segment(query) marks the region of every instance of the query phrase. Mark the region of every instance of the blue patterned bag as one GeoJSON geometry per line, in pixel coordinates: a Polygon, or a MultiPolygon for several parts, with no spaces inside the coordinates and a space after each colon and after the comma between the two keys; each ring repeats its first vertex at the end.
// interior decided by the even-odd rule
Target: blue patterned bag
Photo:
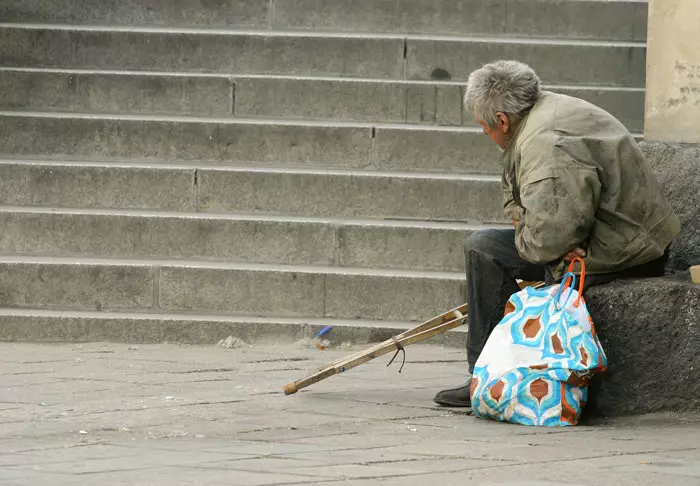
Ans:
{"type": "Polygon", "coordinates": [[[573,261],[561,284],[539,289],[528,287],[512,295],[507,304],[504,317],[491,334],[476,364],[471,383],[471,397],[475,416],[526,425],[559,426],[576,425],[587,399],[588,383],[593,374],[605,371],[607,360],[581,294],[585,277],[584,262],[577,258],[581,265],[579,289],[575,289],[576,276],[572,273],[573,261]]]}

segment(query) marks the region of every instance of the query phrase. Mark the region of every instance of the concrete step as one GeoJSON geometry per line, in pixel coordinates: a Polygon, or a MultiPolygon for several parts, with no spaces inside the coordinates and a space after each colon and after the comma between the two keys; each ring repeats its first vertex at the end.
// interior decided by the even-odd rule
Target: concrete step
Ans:
{"type": "Polygon", "coordinates": [[[0,204],[15,206],[53,206],[73,208],[155,209],[223,213],[272,214],[472,222],[504,222],[501,207],[500,181],[496,176],[420,174],[352,171],[328,171],[239,168],[200,168],[167,166],[155,167],[121,164],[22,162],[3,161],[0,165],[0,204]]]}
{"type": "Polygon", "coordinates": [[[15,206],[40,206],[149,209],[177,211],[193,211],[195,207],[194,183],[195,169],[187,168],[122,165],[96,165],[63,163],[0,161],[0,204],[15,206]]]}
{"type": "Polygon", "coordinates": [[[406,74],[408,79],[463,80],[474,70],[496,59],[517,59],[530,65],[546,84],[554,84],[620,86],[641,88],[645,86],[645,71],[646,67],[645,44],[629,42],[616,43],[592,41],[569,42],[538,40],[506,39],[476,39],[466,42],[461,39],[445,38],[436,39],[424,38],[408,40],[406,52],[406,74]]]}
{"type": "Polygon", "coordinates": [[[519,38],[397,36],[373,34],[346,34],[251,31],[221,31],[37,25],[0,24],[0,65],[8,67],[33,67],[204,72],[235,74],[283,74],[341,76],[428,80],[464,80],[470,72],[484,64],[498,58],[519,59],[532,65],[546,83],[644,87],[645,45],[640,42],[617,42],[531,39],[519,38]]]}
{"type": "Polygon", "coordinates": [[[96,159],[124,159],[150,161],[175,161],[205,163],[212,165],[241,165],[285,167],[315,167],[391,171],[407,171],[465,173],[495,173],[499,171],[497,147],[479,129],[335,122],[326,122],[154,116],[108,115],[0,112],[0,157],[56,157],[96,159]]]}
{"type": "Polygon", "coordinates": [[[80,311],[112,311],[154,313],[189,313],[219,315],[247,315],[275,317],[319,317],[353,319],[420,321],[461,304],[464,298],[464,276],[460,273],[420,272],[342,268],[176,261],[145,261],[63,258],[0,257],[0,307],[80,311]]]}
{"type": "Polygon", "coordinates": [[[18,69],[0,68],[0,83],[4,88],[0,94],[0,110],[13,110],[101,113],[194,115],[209,116],[231,116],[233,112],[233,80],[227,77],[186,74],[157,74],[77,71],[73,70],[18,69]]]}
{"type": "MultiPolygon", "coordinates": [[[[354,80],[343,78],[325,78],[262,76],[236,77],[232,80],[235,85],[235,115],[245,117],[325,119],[356,121],[375,121],[391,123],[408,123],[453,126],[478,126],[471,113],[465,113],[463,108],[464,82],[444,82],[385,80],[354,80]]],[[[608,111],[617,117],[631,130],[642,132],[644,121],[644,88],[551,85],[544,89],[584,99],[608,111]]]]}
{"type": "Polygon", "coordinates": [[[327,266],[464,272],[465,263],[462,248],[469,234],[483,226],[417,221],[392,221],[252,215],[231,215],[123,210],[87,210],[51,208],[0,207],[0,254],[23,256],[88,257],[140,259],[178,259],[327,266]]]}
{"type": "MultiPolygon", "coordinates": [[[[327,326],[332,326],[332,330],[323,336],[334,346],[346,343],[364,344],[384,341],[415,326],[416,322],[404,321],[368,320],[308,317],[285,318],[279,317],[226,316],[182,314],[70,311],[0,308],[0,341],[23,342],[85,342],[172,343],[212,345],[233,335],[247,343],[272,341],[276,343],[288,341],[311,340],[319,331],[327,326]]],[[[466,344],[466,325],[431,338],[428,343],[452,347],[464,348],[466,344]]],[[[433,316],[425,316],[420,319],[427,320],[433,316]]]]}
{"type": "Polygon", "coordinates": [[[324,74],[352,76],[404,77],[404,39],[396,36],[380,37],[358,36],[310,35],[261,31],[221,31],[58,26],[11,24],[0,24],[0,65],[18,67],[42,67],[98,69],[209,72],[233,74],[253,73],[324,74]]]}
{"type": "Polygon", "coordinates": [[[646,39],[647,1],[640,1],[496,0],[486,3],[481,0],[345,0],[274,0],[270,2],[256,0],[204,2],[145,2],[138,0],[109,1],[99,0],[4,0],[0,6],[0,22],[57,23],[65,24],[206,27],[214,28],[247,27],[336,31],[414,33],[548,36],[627,40],[642,40],[646,39]]]}
{"type": "Polygon", "coordinates": [[[347,171],[331,171],[323,172],[303,171],[210,169],[198,171],[198,211],[229,212],[254,212],[344,217],[366,217],[390,219],[415,219],[439,221],[481,222],[502,222],[500,178],[488,176],[382,173],[347,171]]]}
{"type": "Polygon", "coordinates": [[[602,1],[538,0],[498,0],[487,2],[480,0],[355,0],[351,2],[344,0],[275,0],[273,25],[278,28],[319,29],[328,31],[389,32],[438,34],[475,34],[632,40],[646,40],[647,1],[602,1]]]}
{"type": "MultiPolygon", "coordinates": [[[[13,110],[125,114],[156,114],[277,118],[360,121],[367,122],[431,124],[451,126],[477,126],[472,115],[463,111],[462,103],[464,84],[456,82],[419,82],[396,80],[298,77],[261,75],[241,76],[156,73],[0,68],[0,84],[6,88],[0,93],[0,109],[13,110]]],[[[633,131],[643,131],[644,113],[644,90],[640,88],[613,88],[554,85],[545,88],[590,101],[615,115],[633,131]]]]}
{"type": "Polygon", "coordinates": [[[258,0],[213,1],[178,1],[108,0],[82,0],[78,2],[71,0],[3,0],[0,6],[0,22],[12,22],[113,25],[207,26],[216,27],[269,27],[271,8],[271,2],[258,0]]]}

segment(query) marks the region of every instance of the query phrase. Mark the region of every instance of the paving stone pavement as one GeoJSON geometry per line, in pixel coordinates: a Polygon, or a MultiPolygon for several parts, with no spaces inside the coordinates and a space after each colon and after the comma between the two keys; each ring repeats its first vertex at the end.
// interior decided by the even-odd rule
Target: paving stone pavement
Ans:
{"type": "Polygon", "coordinates": [[[567,429],[528,428],[485,421],[432,404],[433,393],[464,379],[464,351],[428,345],[411,346],[403,373],[397,374],[398,365],[386,368],[384,358],[329,379],[288,397],[281,393],[282,386],[329,361],[346,355],[355,348],[322,351],[300,344],[265,344],[235,348],[173,345],[71,344],[46,345],[1,343],[0,348],[0,486],[53,485],[229,485],[252,486],[305,484],[328,485],[479,485],[484,486],[629,485],[700,485],[700,419],[693,416],[659,415],[598,422],[567,429]]]}

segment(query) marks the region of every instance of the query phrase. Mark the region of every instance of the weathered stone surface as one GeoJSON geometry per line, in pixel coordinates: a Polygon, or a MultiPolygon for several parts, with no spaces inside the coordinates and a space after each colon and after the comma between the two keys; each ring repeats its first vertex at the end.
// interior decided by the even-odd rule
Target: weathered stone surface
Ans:
{"type": "Polygon", "coordinates": [[[126,70],[142,70],[146,67],[153,71],[210,72],[237,74],[257,73],[314,74],[381,77],[402,77],[404,73],[404,42],[402,38],[340,37],[306,36],[295,34],[275,34],[263,35],[235,32],[202,34],[191,32],[125,30],[121,31],[74,29],[61,29],[46,27],[4,27],[0,32],[0,65],[16,67],[47,67],[126,70]]]}
{"type": "Polygon", "coordinates": [[[345,172],[323,172],[202,169],[198,171],[198,211],[213,212],[263,213],[342,217],[363,217],[396,219],[417,219],[439,221],[482,222],[505,222],[500,205],[500,187],[497,179],[466,176],[459,178],[455,176],[447,177],[414,176],[345,172]]]}
{"type": "Polygon", "coordinates": [[[463,86],[451,84],[440,84],[412,83],[407,86],[406,114],[408,123],[422,123],[444,125],[462,125],[469,117],[464,115],[462,102],[463,94],[463,86]]]}
{"type": "Polygon", "coordinates": [[[578,0],[574,2],[566,0],[494,0],[487,2],[480,0],[352,0],[275,0],[273,23],[274,27],[353,31],[417,33],[508,35],[629,40],[644,40],[646,36],[646,2],[578,0]]]}
{"type": "Polygon", "coordinates": [[[609,112],[625,125],[628,129],[634,133],[641,133],[644,129],[644,89],[614,88],[602,88],[562,86],[556,87],[547,88],[548,90],[583,99],[609,112]]]}
{"type": "Polygon", "coordinates": [[[641,146],[675,212],[681,221],[681,233],[672,244],[670,252],[669,268],[673,270],[686,270],[689,266],[700,264],[700,148],[696,145],[687,145],[669,144],[657,142],[642,142],[641,146]]]}
{"type": "MultiPolygon", "coordinates": [[[[479,127],[472,114],[463,112],[462,100],[464,87],[463,83],[452,82],[381,80],[358,80],[352,79],[336,80],[305,78],[235,76],[235,116],[248,117],[275,117],[356,120],[374,122],[404,123],[456,126],[465,125],[479,127]]],[[[644,89],[562,86],[546,86],[548,90],[578,97],[597,105],[613,114],[631,130],[638,132],[644,129],[644,89]]],[[[430,144],[434,147],[442,145],[437,141],[430,144]]],[[[168,100],[167,104],[173,104],[179,100],[168,100]]],[[[472,152],[466,150],[463,157],[472,152]]]]}
{"type": "Polygon", "coordinates": [[[149,265],[121,265],[56,263],[49,260],[25,262],[14,259],[0,260],[0,307],[43,307],[79,310],[144,309],[154,306],[154,273],[149,265]]]}
{"type": "Polygon", "coordinates": [[[335,273],[326,275],[324,312],[326,317],[352,318],[365,318],[385,320],[412,320],[421,322],[464,303],[464,280],[459,276],[437,277],[433,275],[417,276],[372,275],[335,273]]]}
{"type": "MultiPolygon", "coordinates": [[[[253,217],[232,218],[202,215],[145,214],[106,214],[102,212],[73,212],[0,210],[0,253],[16,255],[73,256],[87,256],[111,258],[232,260],[237,262],[330,265],[338,263],[338,230],[331,224],[309,221],[257,220],[253,217]]],[[[352,255],[360,249],[351,244],[347,251],[352,255]]]]}
{"type": "MultiPolygon", "coordinates": [[[[588,305],[609,361],[608,371],[595,379],[591,389],[590,413],[610,416],[648,413],[663,410],[677,410],[700,409],[700,326],[700,285],[692,284],[686,272],[679,275],[653,279],[623,280],[590,289],[586,295],[588,305]]],[[[685,271],[690,265],[700,263],[700,151],[697,147],[676,145],[654,142],[643,142],[641,146],[659,181],[681,221],[682,231],[671,247],[669,269],[673,271],[685,271]]]]}
{"type": "Polygon", "coordinates": [[[504,29],[506,0],[494,0],[487,5],[478,0],[400,0],[396,1],[372,0],[355,0],[351,2],[344,0],[276,0],[272,26],[279,28],[316,29],[331,31],[389,32],[413,33],[467,34],[491,34],[502,33],[504,29]]]}
{"type": "Polygon", "coordinates": [[[289,78],[256,78],[239,78],[235,79],[236,89],[235,116],[244,116],[309,118],[396,122],[406,122],[406,91],[410,85],[390,82],[370,82],[358,80],[322,80],[289,78]]]}
{"type": "Polygon", "coordinates": [[[165,160],[202,161],[226,165],[234,162],[249,165],[261,162],[275,166],[302,166],[313,165],[351,167],[367,167],[372,141],[370,127],[290,124],[202,121],[183,118],[166,120],[86,117],[48,117],[17,114],[13,115],[0,115],[0,153],[11,156],[23,155],[104,158],[127,158],[165,160]]]}
{"type": "Polygon", "coordinates": [[[210,314],[298,317],[330,317],[346,319],[366,319],[408,321],[422,321],[463,303],[463,279],[457,275],[449,274],[385,272],[338,271],[278,267],[255,269],[238,266],[189,266],[165,266],[160,268],[160,308],[167,312],[193,311],[210,314]]]}
{"type": "MultiPolygon", "coordinates": [[[[468,131],[452,129],[434,130],[397,127],[378,127],[373,147],[373,165],[384,170],[438,172],[455,174],[462,173],[498,174],[501,169],[498,162],[499,154],[497,147],[489,138],[479,131],[468,131]]],[[[469,196],[466,192],[462,197],[469,196]]]]}
{"type": "Polygon", "coordinates": [[[661,2],[650,1],[649,13],[648,74],[646,88],[645,134],[648,139],[672,143],[700,143],[700,69],[700,37],[696,34],[700,23],[700,10],[697,0],[665,0],[661,2]]]}
{"type": "Polygon", "coordinates": [[[588,413],[608,416],[639,414],[665,410],[679,410],[700,409],[700,285],[693,284],[686,275],[648,279],[622,280],[589,289],[586,294],[587,304],[608,359],[608,370],[593,381],[588,413]]]}
{"type": "Polygon", "coordinates": [[[431,399],[436,391],[457,384],[464,374],[464,351],[419,345],[409,347],[404,372],[397,374],[398,363],[387,369],[388,355],[316,384],[291,397],[281,392],[283,384],[302,378],[327,362],[342,359],[361,347],[320,350],[294,344],[242,346],[232,349],[165,344],[133,346],[109,343],[51,345],[7,343],[1,345],[3,398],[1,413],[2,486],[115,486],[227,485],[248,486],[317,484],[324,486],[423,486],[427,485],[502,486],[697,486],[700,482],[698,451],[700,420],[690,413],[605,421],[604,427],[530,428],[467,417],[464,411],[436,408],[431,399]]]}
{"type": "Polygon", "coordinates": [[[647,34],[647,1],[576,0],[578,1],[561,0],[509,0],[506,9],[506,33],[510,35],[535,36],[545,36],[569,38],[589,38],[599,40],[608,39],[612,40],[645,41],[647,34]]]}
{"type": "Polygon", "coordinates": [[[340,266],[368,268],[374,267],[421,270],[452,271],[464,272],[465,267],[463,246],[472,230],[461,227],[439,227],[432,225],[407,226],[388,223],[382,224],[348,224],[338,228],[338,239],[340,251],[340,266]]]}
{"type": "Polygon", "coordinates": [[[159,259],[219,260],[243,263],[268,263],[306,265],[333,265],[347,267],[448,271],[464,271],[464,259],[462,247],[473,227],[468,225],[412,222],[320,220],[301,218],[266,218],[261,220],[254,216],[235,216],[198,214],[146,213],[111,210],[107,211],[0,208],[0,254],[35,256],[159,259]]]}
{"type": "Polygon", "coordinates": [[[123,74],[98,74],[9,70],[0,72],[0,85],[4,86],[0,93],[0,110],[15,110],[102,113],[157,114],[227,116],[232,115],[232,82],[224,77],[123,74]]]}
{"type": "Polygon", "coordinates": [[[643,87],[645,78],[645,53],[643,44],[624,44],[620,43],[600,44],[591,44],[537,41],[517,42],[510,40],[454,40],[414,39],[408,38],[407,43],[407,79],[440,80],[465,80],[472,71],[495,59],[517,59],[527,63],[535,69],[544,83],[551,84],[601,85],[614,86],[643,87]]]}
{"type": "Polygon", "coordinates": [[[0,5],[0,22],[55,23],[99,25],[144,25],[222,27],[263,27],[268,25],[270,2],[258,0],[161,1],[124,0],[4,0],[0,5]]]}
{"type": "MultiPolygon", "coordinates": [[[[414,322],[358,320],[343,320],[336,318],[314,318],[310,317],[284,318],[279,317],[267,318],[244,316],[162,316],[145,313],[124,313],[76,312],[26,309],[1,309],[0,314],[0,341],[7,342],[51,343],[64,342],[74,343],[93,342],[154,343],[174,342],[184,344],[213,345],[231,336],[251,344],[295,342],[304,338],[310,344],[313,337],[327,325],[333,326],[332,334],[325,334],[333,346],[350,343],[363,344],[382,342],[415,326],[414,322]]],[[[466,327],[463,326],[429,339],[429,343],[463,350],[466,343],[466,327]]]]}
{"type": "Polygon", "coordinates": [[[123,208],[177,210],[193,210],[194,169],[185,169],[146,167],[67,164],[15,163],[0,163],[0,204],[20,206],[51,206],[81,208],[123,208]]]}
{"type": "Polygon", "coordinates": [[[275,271],[185,267],[163,267],[160,271],[160,305],[162,309],[174,311],[227,312],[246,315],[322,316],[324,304],[324,274],[309,272],[275,271]]]}

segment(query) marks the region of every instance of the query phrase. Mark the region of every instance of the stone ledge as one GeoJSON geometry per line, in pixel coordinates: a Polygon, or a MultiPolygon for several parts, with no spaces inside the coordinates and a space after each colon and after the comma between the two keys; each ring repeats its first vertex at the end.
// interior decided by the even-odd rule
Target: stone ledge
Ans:
{"type": "Polygon", "coordinates": [[[608,359],[608,371],[595,379],[591,387],[590,401],[587,411],[589,415],[615,416],[667,411],[700,410],[700,285],[693,284],[687,274],[648,279],[621,280],[589,289],[586,294],[587,304],[608,359]]]}
{"type": "Polygon", "coordinates": [[[640,146],[666,195],[681,223],[681,232],[671,246],[670,256],[668,269],[685,271],[691,266],[700,263],[700,146],[694,145],[669,144],[658,142],[648,142],[644,141],[640,146]]]}

